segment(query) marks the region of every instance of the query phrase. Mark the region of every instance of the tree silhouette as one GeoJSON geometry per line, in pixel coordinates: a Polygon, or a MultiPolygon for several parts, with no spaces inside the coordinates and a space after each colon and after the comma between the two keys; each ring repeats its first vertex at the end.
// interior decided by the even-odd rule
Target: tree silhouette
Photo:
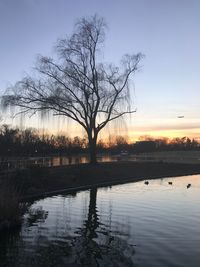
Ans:
{"type": "Polygon", "coordinates": [[[87,134],[91,163],[96,163],[96,147],[98,134],[109,122],[119,118],[126,114],[135,112],[130,105],[129,85],[130,78],[137,70],[143,54],[130,55],[126,54],[121,61],[121,66],[117,67],[112,64],[105,64],[100,62],[101,52],[105,38],[105,32],[106,26],[103,19],[95,15],[90,18],[81,18],[75,26],[74,33],[69,37],[59,40],[56,45],[56,58],[40,56],[36,65],[36,77],[28,76],[18,82],[11,89],[11,93],[3,96],[3,106],[6,107],[12,105],[20,107],[20,113],[29,113],[34,114],[38,111],[44,112],[51,112],[55,116],[65,116],[76,122],[83,127],[87,134]]]}

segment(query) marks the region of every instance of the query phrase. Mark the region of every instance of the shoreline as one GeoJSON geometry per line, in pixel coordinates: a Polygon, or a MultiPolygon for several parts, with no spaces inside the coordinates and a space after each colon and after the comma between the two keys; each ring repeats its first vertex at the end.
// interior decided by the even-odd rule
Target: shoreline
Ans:
{"type": "Polygon", "coordinates": [[[95,187],[101,187],[133,182],[136,182],[144,180],[156,179],[168,177],[174,177],[190,175],[200,174],[200,164],[171,163],[157,162],[127,162],[112,162],[100,163],[96,165],[84,164],[65,166],[46,168],[35,168],[18,171],[13,174],[9,178],[9,182],[17,186],[22,193],[20,199],[23,201],[31,199],[42,198],[47,196],[65,193],[74,193],[78,191],[85,190],[95,187]]]}
{"type": "MultiPolygon", "coordinates": [[[[21,198],[22,201],[29,200],[33,200],[54,196],[61,194],[73,194],[81,191],[88,190],[93,189],[91,188],[96,188],[111,187],[116,185],[120,185],[128,183],[134,183],[147,180],[146,179],[147,178],[138,178],[138,180],[136,179],[131,179],[115,180],[107,182],[94,184],[90,184],[77,187],[71,187],[54,191],[50,191],[39,194],[33,195],[25,196],[21,198]]],[[[161,179],[173,177],[177,177],[186,176],[196,175],[200,174],[200,173],[195,173],[193,174],[179,175],[175,176],[173,175],[161,177],[152,177],[148,179],[148,180],[161,179]]]]}
{"type": "Polygon", "coordinates": [[[12,229],[21,224],[23,212],[27,209],[27,204],[30,204],[37,200],[56,195],[63,194],[70,194],[74,197],[77,192],[94,188],[107,187],[121,184],[139,182],[139,181],[172,177],[200,174],[200,164],[190,164],[174,163],[154,162],[109,162],[105,163],[100,163],[96,165],[84,164],[45,168],[32,168],[24,170],[19,170],[13,173],[9,173],[5,176],[0,176],[0,185],[1,191],[0,206],[1,210],[0,223],[0,231],[3,229],[12,229]]]}

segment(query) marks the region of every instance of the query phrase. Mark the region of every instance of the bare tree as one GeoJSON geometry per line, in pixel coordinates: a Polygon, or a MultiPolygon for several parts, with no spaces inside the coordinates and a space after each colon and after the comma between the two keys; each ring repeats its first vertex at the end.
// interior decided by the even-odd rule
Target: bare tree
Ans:
{"type": "Polygon", "coordinates": [[[119,118],[126,114],[135,112],[129,105],[130,96],[129,93],[129,78],[138,70],[138,66],[143,54],[129,55],[123,56],[121,67],[100,63],[101,52],[105,37],[105,32],[106,26],[103,19],[95,15],[90,18],[82,18],[75,26],[74,32],[69,39],[67,36],[65,39],[58,40],[56,47],[56,58],[40,56],[36,65],[36,69],[37,77],[28,76],[15,84],[12,89],[12,93],[3,97],[3,102],[4,106],[12,105],[20,107],[22,113],[32,112],[33,114],[39,111],[43,112],[51,110],[54,116],[66,116],[81,125],[85,130],[87,134],[90,154],[90,159],[91,163],[96,163],[96,146],[98,134],[109,122],[119,118]]]}

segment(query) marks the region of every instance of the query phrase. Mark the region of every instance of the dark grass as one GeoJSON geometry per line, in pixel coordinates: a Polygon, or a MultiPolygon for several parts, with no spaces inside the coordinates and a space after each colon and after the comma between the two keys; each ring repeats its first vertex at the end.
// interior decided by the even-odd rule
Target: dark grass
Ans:
{"type": "Polygon", "coordinates": [[[79,188],[89,188],[93,186],[98,186],[109,185],[128,182],[129,181],[138,181],[146,179],[162,178],[166,177],[190,175],[200,173],[200,164],[167,163],[161,162],[118,162],[114,163],[100,163],[96,165],[84,164],[44,168],[39,167],[26,170],[17,171],[11,175],[11,183],[16,187],[20,189],[22,199],[31,196],[39,196],[44,195],[50,192],[54,193],[54,191],[65,190],[73,188],[75,190],[79,188]]]}
{"type": "Polygon", "coordinates": [[[8,177],[7,180],[1,180],[0,187],[0,230],[5,229],[10,229],[14,227],[17,227],[21,225],[22,218],[22,214],[24,213],[26,205],[26,203],[22,202],[21,201],[21,195],[15,184],[8,177]]]}
{"type": "Polygon", "coordinates": [[[96,165],[84,164],[46,168],[37,167],[24,170],[20,170],[4,175],[0,175],[0,230],[12,228],[20,226],[22,220],[22,216],[26,209],[27,203],[23,200],[34,198],[38,198],[56,194],[63,192],[67,192],[72,193],[83,189],[87,189],[98,186],[107,186],[111,185],[150,179],[180,176],[198,174],[200,173],[200,164],[167,163],[161,162],[117,162],[113,163],[100,163],[96,165]]]}

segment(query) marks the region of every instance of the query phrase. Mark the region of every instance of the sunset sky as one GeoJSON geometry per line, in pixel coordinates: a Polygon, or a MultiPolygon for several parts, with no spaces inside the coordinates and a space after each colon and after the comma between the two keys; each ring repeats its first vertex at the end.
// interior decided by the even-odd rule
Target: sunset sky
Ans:
{"type": "MultiPolygon", "coordinates": [[[[104,61],[118,63],[123,54],[141,52],[145,55],[140,72],[134,77],[135,90],[132,94],[137,111],[130,120],[126,121],[127,128],[121,125],[119,132],[126,135],[128,127],[131,141],[141,135],[164,136],[174,137],[179,136],[200,137],[200,14],[200,0],[91,0],[0,0],[0,94],[4,93],[7,87],[22,78],[25,73],[31,73],[37,54],[51,55],[53,51],[53,46],[58,38],[71,33],[77,18],[97,14],[105,18],[108,28],[105,45],[104,56],[104,61]],[[178,116],[185,116],[179,119],[178,116]]],[[[63,123],[55,123],[53,127],[50,122],[44,122],[44,127],[50,130],[69,131],[69,126],[65,127],[63,123]]],[[[27,121],[27,126],[41,127],[41,122],[33,118],[27,121]]],[[[12,123],[8,114],[4,118],[3,123],[12,123]]],[[[18,121],[14,120],[13,125],[18,121]]],[[[76,134],[75,130],[71,131],[76,134]]]]}

